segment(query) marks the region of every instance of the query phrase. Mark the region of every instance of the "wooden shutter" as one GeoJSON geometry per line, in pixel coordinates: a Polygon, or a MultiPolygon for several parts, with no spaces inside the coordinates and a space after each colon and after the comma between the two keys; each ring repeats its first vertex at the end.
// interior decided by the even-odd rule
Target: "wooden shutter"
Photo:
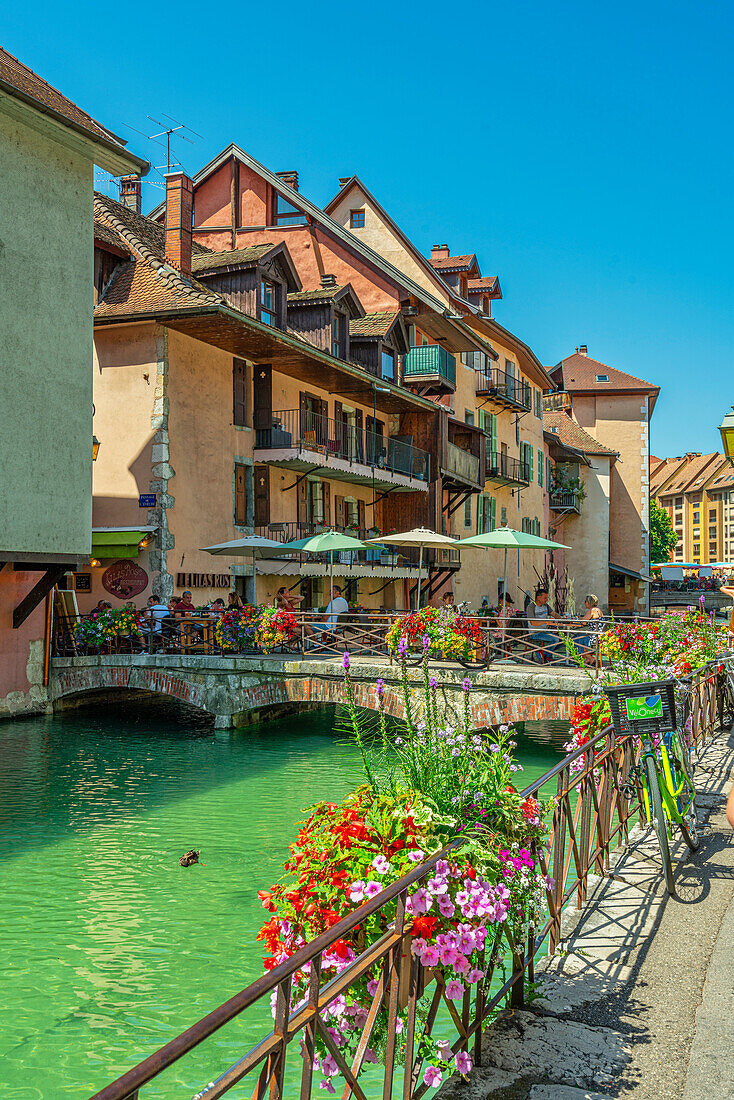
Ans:
{"type": "Polygon", "coordinates": [[[490,531],[496,530],[496,498],[492,496],[491,500],[490,511],[490,531]]]}
{"type": "Polygon", "coordinates": [[[253,382],[254,425],[255,429],[268,430],[272,429],[272,371],[270,365],[257,364],[254,369],[253,382]]]}
{"type": "Polygon", "coordinates": [[[266,526],[270,521],[270,467],[262,465],[255,466],[254,475],[254,522],[255,526],[266,526]]]}
{"type": "Polygon", "coordinates": [[[243,360],[235,358],[233,361],[233,424],[239,426],[246,426],[246,365],[243,360]]]}
{"type": "Polygon", "coordinates": [[[484,494],[479,494],[477,505],[477,518],[476,533],[480,535],[483,531],[485,496],[484,494]]]}
{"type": "Polygon", "coordinates": [[[534,474],[534,449],[531,445],[527,445],[527,451],[529,458],[529,468],[530,480],[532,483],[534,474]]]}
{"type": "Polygon", "coordinates": [[[326,481],[322,482],[323,492],[323,522],[326,527],[330,526],[330,483],[326,481]]]}
{"type": "Polygon", "coordinates": [[[358,500],[358,525],[360,529],[360,532],[364,532],[366,528],[366,503],[362,500],[358,500]]]}
{"type": "Polygon", "coordinates": [[[538,448],[537,456],[538,468],[538,483],[542,488],[543,484],[543,454],[542,449],[538,448]]]}
{"type": "Polygon", "coordinates": [[[247,509],[246,490],[246,466],[243,464],[236,463],[234,473],[234,510],[235,524],[240,526],[245,525],[247,521],[246,516],[247,509]]]}
{"type": "Polygon", "coordinates": [[[497,415],[491,412],[490,417],[490,440],[492,453],[497,451],[497,415]]]}
{"type": "Polygon", "coordinates": [[[345,524],[345,501],[343,496],[335,495],[334,501],[335,513],[335,527],[343,527],[345,524]]]}
{"type": "Polygon", "coordinates": [[[343,453],[348,450],[345,430],[343,409],[342,402],[335,400],[334,405],[334,420],[335,424],[334,437],[338,445],[340,452],[343,453]]]}
{"type": "Polygon", "coordinates": [[[364,461],[364,423],[362,410],[357,409],[355,413],[356,456],[357,461],[364,461]]]}
{"type": "Polygon", "coordinates": [[[305,477],[297,483],[297,521],[302,524],[308,523],[308,483],[305,477]]]}

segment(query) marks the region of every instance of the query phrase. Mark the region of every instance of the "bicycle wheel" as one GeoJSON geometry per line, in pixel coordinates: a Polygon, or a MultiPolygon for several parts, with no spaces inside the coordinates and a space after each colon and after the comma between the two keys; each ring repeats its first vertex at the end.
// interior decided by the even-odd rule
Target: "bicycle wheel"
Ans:
{"type": "MultiPolygon", "coordinates": [[[[691,796],[695,799],[695,790],[692,778],[693,770],[690,751],[687,747],[680,733],[675,731],[671,738],[671,757],[674,768],[674,777],[677,783],[679,769],[684,776],[690,790],[686,792],[686,797],[691,796]]],[[[699,835],[695,801],[691,801],[683,821],[678,823],[681,832],[686,843],[691,851],[696,851],[700,848],[701,839],[699,835]]]]}
{"type": "Polygon", "coordinates": [[[667,822],[664,814],[656,764],[653,756],[646,756],[644,761],[645,769],[645,774],[650,802],[650,814],[659,844],[667,890],[671,896],[675,896],[675,883],[673,873],[667,829],[667,822]]]}

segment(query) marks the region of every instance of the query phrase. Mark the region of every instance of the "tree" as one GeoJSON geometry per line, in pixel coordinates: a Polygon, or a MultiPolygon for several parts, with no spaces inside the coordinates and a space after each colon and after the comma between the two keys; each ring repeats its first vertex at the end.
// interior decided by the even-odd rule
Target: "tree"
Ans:
{"type": "Polygon", "coordinates": [[[668,560],[670,551],[676,546],[678,538],[669,515],[653,498],[650,502],[650,538],[651,558],[652,562],[664,562],[668,560]]]}

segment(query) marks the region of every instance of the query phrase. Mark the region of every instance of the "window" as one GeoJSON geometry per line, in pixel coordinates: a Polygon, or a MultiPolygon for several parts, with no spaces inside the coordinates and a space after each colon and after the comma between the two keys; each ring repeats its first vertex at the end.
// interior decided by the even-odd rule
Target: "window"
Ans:
{"type": "Polygon", "coordinates": [[[365,224],[365,210],[363,209],[354,209],[350,211],[350,229],[363,228],[365,224]]]}
{"type": "Polygon", "coordinates": [[[236,426],[246,426],[247,422],[246,417],[247,408],[246,401],[246,365],[244,361],[240,359],[233,359],[233,424],[236,426]]]}
{"type": "Polygon", "coordinates": [[[479,351],[461,352],[461,360],[464,365],[474,370],[485,374],[489,372],[488,357],[485,353],[479,351]]]}
{"type": "Polygon", "coordinates": [[[324,504],[323,483],[319,480],[310,480],[307,482],[308,500],[308,519],[311,524],[318,525],[324,523],[324,504]]]}
{"type": "Polygon", "coordinates": [[[395,378],[395,354],[393,350],[383,347],[381,357],[382,373],[382,377],[393,382],[395,378]]]}
{"type": "Polygon", "coordinates": [[[540,389],[534,389],[533,393],[534,395],[534,413],[537,419],[542,419],[543,414],[542,393],[540,389]]]}
{"type": "Polygon", "coordinates": [[[538,482],[539,486],[543,487],[543,452],[541,448],[538,448],[537,452],[538,472],[538,482]]]}
{"type": "Polygon", "coordinates": [[[529,518],[523,516],[522,523],[522,532],[528,534],[532,533],[530,528],[531,526],[531,522],[529,518]]]}
{"type": "Polygon", "coordinates": [[[262,323],[277,328],[277,285],[269,280],[261,279],[260,290],[260,319],[262,323]]]}
{"type": "Polygon", "coordinates": [[[346,350],[345,347],[345,316],[340,313],[335,313],[334,316],[332,330],[332,354],[337,358],[344,359],[346,350]]]}
{"type": "Polygon", "coordinates": [[[474,426],[475,420],[474,412],[470,410],[465,410],[464,418],[467,425],[474,426]]]}
{"type": "Polygon", "coordinates": [[[468,496],[464,505],[464,528],[471,528],[472,524],[472,496],[468,496]]]}
{"type": "Polygon", "coordinates": [[[697,510],[693,512],[693,522],[697,524],[700,520],[700,512],[701,511],[697,510]]]}
{"type": "Polygon", "coordinates": [[[596,374],[595,377],[597,383],[609,383],[609,374],[596,374]]]}
{"type": "Polygon", "coordinates": [[[306,219],[303,212],[286,200],[281,194],[276,192],[275,201],[274,225],[306,225],[306,219]]]}
{"type": "Polygon", "coordinates": [[[480,494],[477,499],[477,534],[486,533],[495,530],[496,524],[496,498],[492,497],[487,494],[480,494]]]}
{"type": "Polygon", "coordinates": [[[715,508],[710,508],[709,511],[709,518],[710,522],[716,520],[717,513],[715,508]]]}
{"type": "Polygon", "coordinates": [[[352,497],[344,497],[344,518],[345,526],[359,526],[359,508],[357,500],[352,497]]]}

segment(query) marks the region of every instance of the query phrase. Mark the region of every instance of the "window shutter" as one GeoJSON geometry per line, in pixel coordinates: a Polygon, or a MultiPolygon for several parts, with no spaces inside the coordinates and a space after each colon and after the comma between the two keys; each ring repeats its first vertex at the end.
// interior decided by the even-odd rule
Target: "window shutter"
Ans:
{"type": "Polygon", "coordinates": [[[330,483],[325,481],[326,482],[322,482],[323,490],[323,522],[326,527],[330,526],[330,483]]]}
{"type": "Polygon", "coordinates": [[[345,524],[345,501],[343,496],[335,495],[334,501],[335,513],[335,527],[343,527],[345,524]]]}
{"type": "Polygon", "coordinates": [[[246,525],[246,513],[247,509],[246,492],[246,466],[236,462],[234,470],[234,517],[236,525],[241,526],[246,525]]]}
{"type": "Polygon", "coordinates": [[[243,360],[235,358],[233,361],[233,424],[237,426],[246,426],[246,365],[243,360]]]}
{"type": "Polygon", "coordinates": [[[490,523],[489,530],[491,531],[496,530],[496,504],[497,502],[495,496],[490,499],[490,523]]]}
{"type": "Polygon", "coordinates": [[[543,451],[539,448],[537,452],[538,472],[538,483],[542,488],[543,484],[543,451]]]}
{"type": "Polygon", "coordinates": [[[304,478],[298,482],[297,489],[297,521],[301,524],[306,524],[308,521],[308,481],[304,478]]]}
{"type": "Polygon", "coordinates": [[[270,467],[263,465],[255,466],[254,475],[254,522],[255,526],[266,526],[270,521],[270,467]]]}
{"type": "Polygon", "coordinates": [[[358,524],[361,533],[366,530],[366,505],[364,500],[358,500],[358,524]]]}
{"type": "Polygon", "coordinates": [[[532,482],[534,474],[533,465],[534,454],[534,450],[531,445],[527,445],[527,449],[529,460],[529,467],[530,481],[532,482]]]}
{"type": "Polygon", "coordinates": [[[355,457],[357,461],[364,462],[364,422],[362,409],[356,409],[355,416],[356,452],[355,457]]]}
{"type": "Polygon", "coordinates": [[[484,529],[483,523],[484,521],[484,511],[486,498],[484,494],[479,494],[477,505],[477,519],[476,530],[477,534],[483,533],[484,529]]]}

